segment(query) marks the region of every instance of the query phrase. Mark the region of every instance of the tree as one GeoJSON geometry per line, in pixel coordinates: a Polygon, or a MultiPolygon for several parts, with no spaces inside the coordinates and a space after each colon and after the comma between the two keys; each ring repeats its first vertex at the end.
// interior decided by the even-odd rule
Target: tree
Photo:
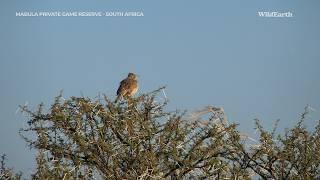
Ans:
{"type": "Polygon", "coordinates": [[[308,179],[319,178],[320,165],[320,124],[315,128],[314,132],[308,132],[303,124],[307,110],[295,127],[287,131],[283,136],[275,134],[275,129],[271,132],[265,131],[257,119],[256,126],[261,138],[256,144],[248,143],[248,138],[237,130],[237,125],[233,123],[229,124],[222,108],[212,107],[207,107],[203,110],[188,115],[184,112],[169,112],[165,110],[168,100],[159,99],[159,94],[164,88],[160,88],[156,91],[115,103],[106,96],[93,100],[86,97],[71,97],[65,100],[60,93],[47,111],[42,103],[36,111],[29,110],[27,106],[21,106],[22,111],[29,115],[28,127],[20,130],[22,136],[31,148],[38,150],[36,172],[32,175],[32,179],[91,179],[95,178],[110,179],[203,179],[207,178],[218,179],[250,179],[255,176],[265,179],[287,179],[295,178],[308,179]]]}

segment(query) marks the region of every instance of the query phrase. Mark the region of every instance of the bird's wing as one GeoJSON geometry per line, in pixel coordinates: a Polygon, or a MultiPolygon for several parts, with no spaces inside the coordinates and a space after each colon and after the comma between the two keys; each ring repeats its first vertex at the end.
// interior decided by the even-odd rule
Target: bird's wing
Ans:
{"type": "Polygon", "coordinates": [[[120,96],[124,95],[128,85],[127,86],[128,82],[127,84],[127,79],[125,79],[121,81],[120,84],[120,85],[117,91],[117,96],[122,95],[120,96]]]}

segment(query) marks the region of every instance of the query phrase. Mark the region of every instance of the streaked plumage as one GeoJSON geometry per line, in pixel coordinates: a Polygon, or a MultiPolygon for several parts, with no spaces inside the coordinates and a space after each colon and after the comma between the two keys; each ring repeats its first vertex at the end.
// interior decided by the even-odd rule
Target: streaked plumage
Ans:
{"type": "Polygon", "coordinates": [[[120,85],[117,91],[117,95],[116,102],[121,98],[126,98],[131,97],[137,92],[139,87],[138,86],[137,76],[133,73],[129,73],[127,77],[128,78],[126,78],[120,82],[120,85]]]}

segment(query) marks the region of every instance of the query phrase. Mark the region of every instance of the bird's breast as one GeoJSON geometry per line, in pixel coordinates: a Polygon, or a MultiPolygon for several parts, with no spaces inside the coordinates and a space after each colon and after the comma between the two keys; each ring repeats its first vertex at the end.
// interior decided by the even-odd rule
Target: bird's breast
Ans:
{"type": "Polygon", "coordinates": [[[130,96],[132,96],[137,93],[138,89],[139,89],[137,85],[136,87],[134,87],[130,93],[130,96]]]}

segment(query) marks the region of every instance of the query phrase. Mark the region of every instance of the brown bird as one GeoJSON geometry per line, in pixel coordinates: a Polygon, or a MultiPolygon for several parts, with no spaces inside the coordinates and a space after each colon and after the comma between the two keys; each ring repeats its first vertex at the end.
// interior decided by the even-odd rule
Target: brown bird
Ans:
{"type": "Polygon", "coordinates": [[[117,97],[115,101],[116,102],[121,98],[126,98],[131,97],[137,92],[139,87],[138,86],[137,75],[133,73],[129,73],[127,77],[128,78],[123,79],[120,83],[120,85],[117,91],[117,97]]]}

